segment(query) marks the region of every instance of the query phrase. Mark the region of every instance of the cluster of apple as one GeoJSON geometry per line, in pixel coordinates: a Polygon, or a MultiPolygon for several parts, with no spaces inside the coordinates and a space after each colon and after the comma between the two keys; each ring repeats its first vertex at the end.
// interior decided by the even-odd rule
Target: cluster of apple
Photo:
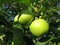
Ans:
{"type": "Polygon", "coordinates": [[[14,21],[14,22],[19,21],[20,24],[29,25],[30,32],[34,35],[36,36],[40,36],[49,31],[49,24],[46,20],[39,18],[34,20],[34,16],[30,14],[21,14],[20,16],[18,15],[15,16],[14,21]]]}

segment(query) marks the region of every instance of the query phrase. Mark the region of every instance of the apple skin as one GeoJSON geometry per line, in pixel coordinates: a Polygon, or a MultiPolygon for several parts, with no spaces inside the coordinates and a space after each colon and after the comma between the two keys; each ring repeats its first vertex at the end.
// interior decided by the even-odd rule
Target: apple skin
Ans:
{"type": "Polygon", "coordinates": [[[18,20],[19,15],[16,15],[14,18],[14,22],[17,22],[18,20]]]}
{"type": "Polygon", "coordinates": [[[37,36],[40,36],[47,32],[48,32],[49,28],[49,23],[48,23],[43,19],[37,19],[35,20],[31,23],[29,29],[30,27],[30,31],[33,35],[37,36]]]}
{"type": "Polygon", "coordinates": [[[34,18],[34,16],[29,14],[21,14],[21,16],[19,18],[19,22],[22,24],[27,25],[31,23],[34,18]]]}

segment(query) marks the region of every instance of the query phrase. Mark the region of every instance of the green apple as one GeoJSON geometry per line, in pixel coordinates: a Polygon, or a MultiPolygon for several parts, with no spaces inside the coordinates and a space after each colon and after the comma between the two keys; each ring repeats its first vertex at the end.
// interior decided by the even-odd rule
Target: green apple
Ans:
{"type": "Polygon", "coordinates": [[[48,23],[43,19],[37,19],[35,20],[31,23],[29,28],[30,28],[31,33],[35,35],[36,36],[40,36],[47,32],[48,32],[49,28],[49,23],[48,23]]]}
{"type": "Polygon", "coordinates": [[[25,24],[30,24],[33,19],[34,19],[33,15],[29,14],[21,14],[21,16],[19,18],[19,22],[22,24],[27,25],[25,24]]]}
{"type": "Polygon", "coordinates": [[[16,15],[14,18],[14,22],[17,22],[18,20],[19,15],[16,15]]]}

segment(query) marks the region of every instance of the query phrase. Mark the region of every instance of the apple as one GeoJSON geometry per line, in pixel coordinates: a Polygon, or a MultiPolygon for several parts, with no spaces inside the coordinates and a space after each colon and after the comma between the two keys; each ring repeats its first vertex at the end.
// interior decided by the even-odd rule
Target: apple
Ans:
{"type": "Polygon", "coordinates": [[[34,16],[30,14],[21,14],[21,16],[19,18],[19,22],[22,24],[27,25],[25,24],[30,24],[31,22],[34,18],[34,16]]]}
{"type": "Polygon", "coordinates": [[[29,29],[30,27],[30,31],[33,35],[37,36],[40,36],[47,32],[48,32],[49,28],[49,23],[44,20],[45,19],[37,19],[35,20],[30,24],[29,29]]]}
{"type": "Polygon", "coordinates": [[[18,20],[19,15],[16,15],[14,18],[14,22],[17,22],[18,20]]]}

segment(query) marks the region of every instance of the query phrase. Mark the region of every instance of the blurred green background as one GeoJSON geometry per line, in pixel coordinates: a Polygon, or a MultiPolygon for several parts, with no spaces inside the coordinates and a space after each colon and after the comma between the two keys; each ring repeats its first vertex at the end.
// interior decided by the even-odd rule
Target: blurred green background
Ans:
{"type": "Polygon", "coordinates": [[[60,45],[60,0],[0,0],[0,45],[60,45]],[[40,37],[35,37],[37,36],[32,35],[28,27],[29,26],[22,25],[18,22],[14,23],[14,17],[18,14],[20,15],[25,12],[28,12],[32,14],[33,14],[35,19],[37,18],[41,18],[45,19],[49,24],[50,25],[49,29],[50,28],[49,30],[50,31],[40,37]]]}

